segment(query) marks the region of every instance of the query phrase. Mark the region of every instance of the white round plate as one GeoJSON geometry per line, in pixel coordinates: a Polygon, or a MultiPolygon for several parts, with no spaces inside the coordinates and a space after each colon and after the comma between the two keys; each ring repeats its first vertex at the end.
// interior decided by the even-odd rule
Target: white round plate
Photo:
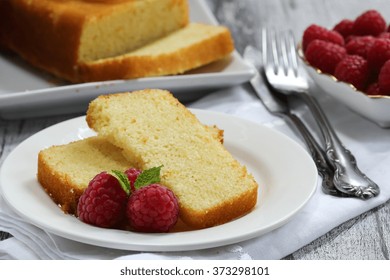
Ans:
{"type": "Polygon", "coordinates": [[[229,115],[199,110],[192,110],[204,124],[215,124],[225,131],[225,146],[239,161],[246,165],[248,169],[255,177],[259,185],[258,203],[250,213],[238,219],[222,225],[206,229],[190,231],[158,234],[148,234],[119,230],[98,228],[84,223],[73,216],[64,214],[42,189],[36,179],[37,167],[37,156],[39,151],[44,148],[55,144],[65,144],[70,141],[92,136],[93,132],[89,129],[83,117],[72,119],[58,124],[43,130],[27,139],[11,152],[5,161],[0,172],[0,184],[4,198],[17,213],[28,221],[49,232],[69,239],[89,244],[112,248],[145,251],[180,251],[216,247],[254,238],[281,226],[291,219],[308,201],[314,192],[317,184],[317,172],[313,161],[306,151],[294,141],[282,134],[267,127],[229,115]]]}

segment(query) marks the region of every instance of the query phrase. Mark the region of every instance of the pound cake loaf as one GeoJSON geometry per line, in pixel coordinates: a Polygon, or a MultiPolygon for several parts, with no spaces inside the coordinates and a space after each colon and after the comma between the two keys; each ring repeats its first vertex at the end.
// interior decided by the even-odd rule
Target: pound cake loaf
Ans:
{"type": "Polygon", "coordinates": [[[178,198],[180,207],[180,218],[188,225],[195,228],[203,228],[218,225],[230,221],[247,213],[256,205],[258,185],[251,174],[228,152],[220,142],[215,140],[195,116],[183,105],[167,91],[151,89],[137,92],[106,95],[98,97],[90,103],[87,113],[87,122],[90,127],[98,132],[99,136],[105,139],[121,149],[125,158],[131,160],[135,167],[145,170],[157,166],[163,165],[161,172],[161,182],[172,190],[178,198]]]}
{"type": "MultiPolygon", "coordinates": [[[[91,179],[96,175],[103,171],[119,170],[124,171],[133,166],[132,162],[124,158],[121,150],[101,137],[97,136],[93,136],[88,138],[72,142],[68,144],[51,146],[39,152],[38,159],[37,177],[39,182],[46,192],[52,199],[65,213],[76,215],[76,211],[79,198],[87,187],[91,179]]],[[[223,142],[223,131],[215,126],[207,126],[206,129],[217,141],[223,142]]]]}
{"type": "Polygon", "coordinates": [[[228,56],[234,50],[234,44],[230,32],[226,27],[209,25],[196,23],[191,23],[185,27],[136,50],[119,56],[82,63],[79,67],[79,82],[96,81],[120,79],[129,79],[145,77],[180,74],[192,69],[199,67],[228,56]]]}
{"type": "Polygon", "coordinates": [[[187,25],[189,20],[188,0],[35,0],[14,0],[10,1],[0,1],[0,44],[16,52],[31,64],[70,81],[77,81],[77,67],[79,63],[124,54],[147,44],[187,25]]]}

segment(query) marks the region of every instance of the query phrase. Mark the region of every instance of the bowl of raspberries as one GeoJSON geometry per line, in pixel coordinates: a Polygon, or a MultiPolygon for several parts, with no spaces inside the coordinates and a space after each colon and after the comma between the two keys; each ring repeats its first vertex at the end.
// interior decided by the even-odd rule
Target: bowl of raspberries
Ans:
{"type": "Polygon", "coordinates": [[[375,10],[367,10],[354,19],[343,19],[332,28],[328,28],[315,24],[308,26],[304,31],[298,53],[304,62],[309,74],[319,87],[352,110],[383,127],[390,127],[390,26],[379,12],[375,10]]]}

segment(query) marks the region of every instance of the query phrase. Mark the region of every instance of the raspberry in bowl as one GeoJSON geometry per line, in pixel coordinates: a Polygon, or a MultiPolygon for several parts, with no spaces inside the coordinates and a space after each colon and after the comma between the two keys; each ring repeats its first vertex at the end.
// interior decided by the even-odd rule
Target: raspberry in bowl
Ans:
{"type": "Polygon", "coordinates": [[[338,101],[343,103],[352,110],[382,127],[390,127],[390,28],[383,16],[377,10],[369,10],[362,13],[354,19],[342,19],[332,28],[328,28],[316,24],[312,24],[306,28],[302,36],[302,42],[298,48],[299,54],[309,74],[319,87],[338,101]]]}

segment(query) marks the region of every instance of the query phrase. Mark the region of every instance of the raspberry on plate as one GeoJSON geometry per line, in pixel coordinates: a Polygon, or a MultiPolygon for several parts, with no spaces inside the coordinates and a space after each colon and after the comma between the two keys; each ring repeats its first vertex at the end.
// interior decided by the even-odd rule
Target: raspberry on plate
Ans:
{"type": "Polygon", "coordinates": [[[135,168],[130,168],[124,172],[113,170],[109,173],[105,172],[101,172],[93,178],[79,200],[77,210],[77,214],[80,220],[86,223],[97,226],[107,228],[118,228],[122,226],[127,226],[126,222],[128,222],[132,230],[143,232],[167,232],[176,224],[179,214],[179,207],[177,198],[171,190],[160,184],[160,174],[161,166],[142,171],[135,168]]]}
{"type": "Polygon", "coordinates": [[[348,55],[343,59],[339,62],[335,70],[334,76],[339,80],[352,84],[354,86],[359,90],[364,90],[366,86],[368,80],[369,74],[367,61],[363,57],[356,55],[348,55]]]}
{"type": "Polygon", "coordinates": [[[143,232],[168,232],[176,223],[178,219],[179,208],[177,199],[171,190],[162,185],[154,183],[136,190],[130,197],[127,206],[126,215],[133,230],[143,232]]]}
{"type": "Polygon", "coordinates": [[[308,46],[305,53],[305,57],[308,62],[314,67],[319,68],[323,73],[333,74],[336,67],[339,62],[345,57],[347,53],[345,48],[339,45],[329,42],[318,40],[313,40],[308,46]]]}
{"type": "Polygon", "coordinates": [[[370,70],[374,72],[375,73],[379,73],[380,70],[384,63],[389,59],[390,59],[390,39],[379,38],[374,41],[374,42],[370,48],[367,53],[367,58],[370,70]]]}
{"type": "Polygon", "coordinates": [[[129,169],[125,171],[125,173],[127,176],[129,180],[131,189],[131,192],[134,192],[135,190],[135,185],[134,187],[135,182],[137,179],[139,175],[142,171],[138,169],[134,168],[129,168],[129,169]]]}
{"type": "Polygon", "coordinates": [[[338,32],[331,30],[329,30],[323,27],[318,25],[313,24],[311,25],[305,29],[302,40],[302,47],[305,52],[307,48],[310,43],[315,40],[320,40],[324,41],[331,42],[338,45],[344,45],[344,39],[338,32]]]}
{"type": "Polygon", "coordinates": [[[100,227],[107,228],[112,228],[118,226],[124,218],[124,215],[127,202],[127,194],[120,184],[117,178],[106,172],[101,172],[93,178],[79,200],[77,208],[77,214],[80,220],[86,223],[100,227]]]}
{"type": "Polygon", "coordinates": [[[386,29],[386,22],[385,20],[379,12],[375,10],[368,10],[356,18],[356,19],[353,26],[353,33],[356,35],[369,35],[376,36],[385,31],[386,29]]]}
{"type": "Polygon", "coordinates": [[[390,60],[388,60],[382,67],[379,73],[378,79],[378,83],[381,94],[386,95],[390,95],[390,60]]]}
{"type": "Polygon", "coordinates": [[[335,31],[341,34],[343,37],[345,39],[351,35],[353,34],[353,29],[354,21],[348,19],[344,19],[334,26],[333,31],[335,31]]]}

